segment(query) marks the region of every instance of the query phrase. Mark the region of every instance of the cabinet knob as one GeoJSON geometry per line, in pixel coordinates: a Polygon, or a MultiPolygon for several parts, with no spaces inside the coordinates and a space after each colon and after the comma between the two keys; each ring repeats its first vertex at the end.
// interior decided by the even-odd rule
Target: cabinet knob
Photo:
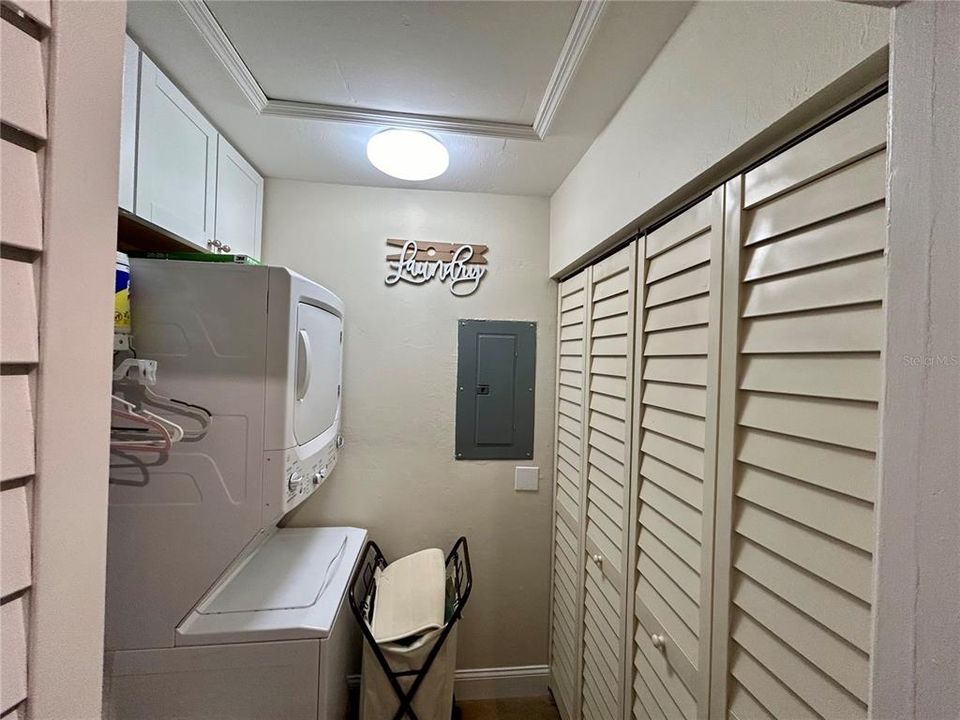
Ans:
{"type": "Polygon", "coordinates": [[[651,641],[654,647],[659,650],[664,650],[666,645],[664,636],[661,634],[651,634],[651,641]]]}
{"type": "Polygon", "coordinates": [[[600,554],[595,554],[592,558],[594,562],[597,566],[601,566],[603,561],[603,556],[600,554]]]}

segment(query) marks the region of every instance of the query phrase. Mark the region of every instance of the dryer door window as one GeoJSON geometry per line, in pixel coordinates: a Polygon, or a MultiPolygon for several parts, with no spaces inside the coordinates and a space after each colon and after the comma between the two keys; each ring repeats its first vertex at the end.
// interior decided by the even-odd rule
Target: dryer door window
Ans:
{"type": "Polygon", "coordinates": [[[304,303],[299,303],[296,345],[294,432],[297,442],[303,445],[320,435],[334,424],[339,413],[341,365],[342,319],[323,309],[304,303]]]}

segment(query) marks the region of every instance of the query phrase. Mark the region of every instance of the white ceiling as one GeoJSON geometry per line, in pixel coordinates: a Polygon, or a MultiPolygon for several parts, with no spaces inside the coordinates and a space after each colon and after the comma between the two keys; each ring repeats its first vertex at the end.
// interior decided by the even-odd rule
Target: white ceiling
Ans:
{"type": "Polygon", "coordinates": [[[581,5],[573,1],[419,2],[298,2],[213,0],[204,5],[197,0],[135,0],[128,5],[128,28],[140,45],[264,175],[324,182],[550,196],[608,121],[688,11],[689,2],[612,2],[581,5]],[[451,157],[450,170],[439,178],[419,184],[396,180],[376,171],[365,159],[366,140],[378,130],[395,125],[423,127],[447,144],[451,157]]]}
{"type": "Polygon", "coordinates": [[[264,3],[236,2],[209,2],[210,9],[265,92],[270,98],[277,98],[440,115],[532,123],[578,6],[572,2],[320,2],[264,3]]]}

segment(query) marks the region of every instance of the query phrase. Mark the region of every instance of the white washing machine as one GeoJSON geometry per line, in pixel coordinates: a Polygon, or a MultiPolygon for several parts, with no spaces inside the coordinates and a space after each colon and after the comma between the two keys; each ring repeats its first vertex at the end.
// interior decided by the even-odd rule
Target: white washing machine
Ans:
{"type": "Polygon", "coordinates": [[[347,676],[359,669],[360,635],[346,601],[347,584],[366,539],[366,531],[354,528],[278,528],[286,514],[320,490],[334,471],[340,451],[343,304],[333,293],[285,268],[221,263],[134,259],[130,265],[133,341],[139,357],[158,361],[156,392],[210,417],[202,437],[174,444],[166,454],[144,455],[116,452],[111,457],[105,645],[105,716],[115,720],[220,719],[239,720],[343,720],[347,705],[347,676]]]}
{"type": "Polygon", "coordinates": [[[107,652],[105,672],[105,717],[111,720],[210,719],[237,720],[342,720],[348,713],[347,676],[359,668],[360,635],[346,599],[346,587],[368,534],[357,528],[277,528],[239,558],[177,629],[176,647],[107,652]]]}

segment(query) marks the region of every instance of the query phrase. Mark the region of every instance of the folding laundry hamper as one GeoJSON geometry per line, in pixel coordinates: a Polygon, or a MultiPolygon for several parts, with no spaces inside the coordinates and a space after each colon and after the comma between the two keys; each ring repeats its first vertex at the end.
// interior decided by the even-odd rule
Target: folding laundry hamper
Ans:
{"type": "Polygon", "coordinates": [[[456,626],[472,590],[472,575],[466,538],[461,537],[445,557],[445,600],[443,625],[395,642],[377,642],[374,635],[374,624],[377,598],[378,580],[388,565],[379,547],[372,541],[368,541],[350,583],[349,602],[365,640],[360,698],[361,720],[450,720],[454,712],[453,688],[456,656],[456,626]]]}

